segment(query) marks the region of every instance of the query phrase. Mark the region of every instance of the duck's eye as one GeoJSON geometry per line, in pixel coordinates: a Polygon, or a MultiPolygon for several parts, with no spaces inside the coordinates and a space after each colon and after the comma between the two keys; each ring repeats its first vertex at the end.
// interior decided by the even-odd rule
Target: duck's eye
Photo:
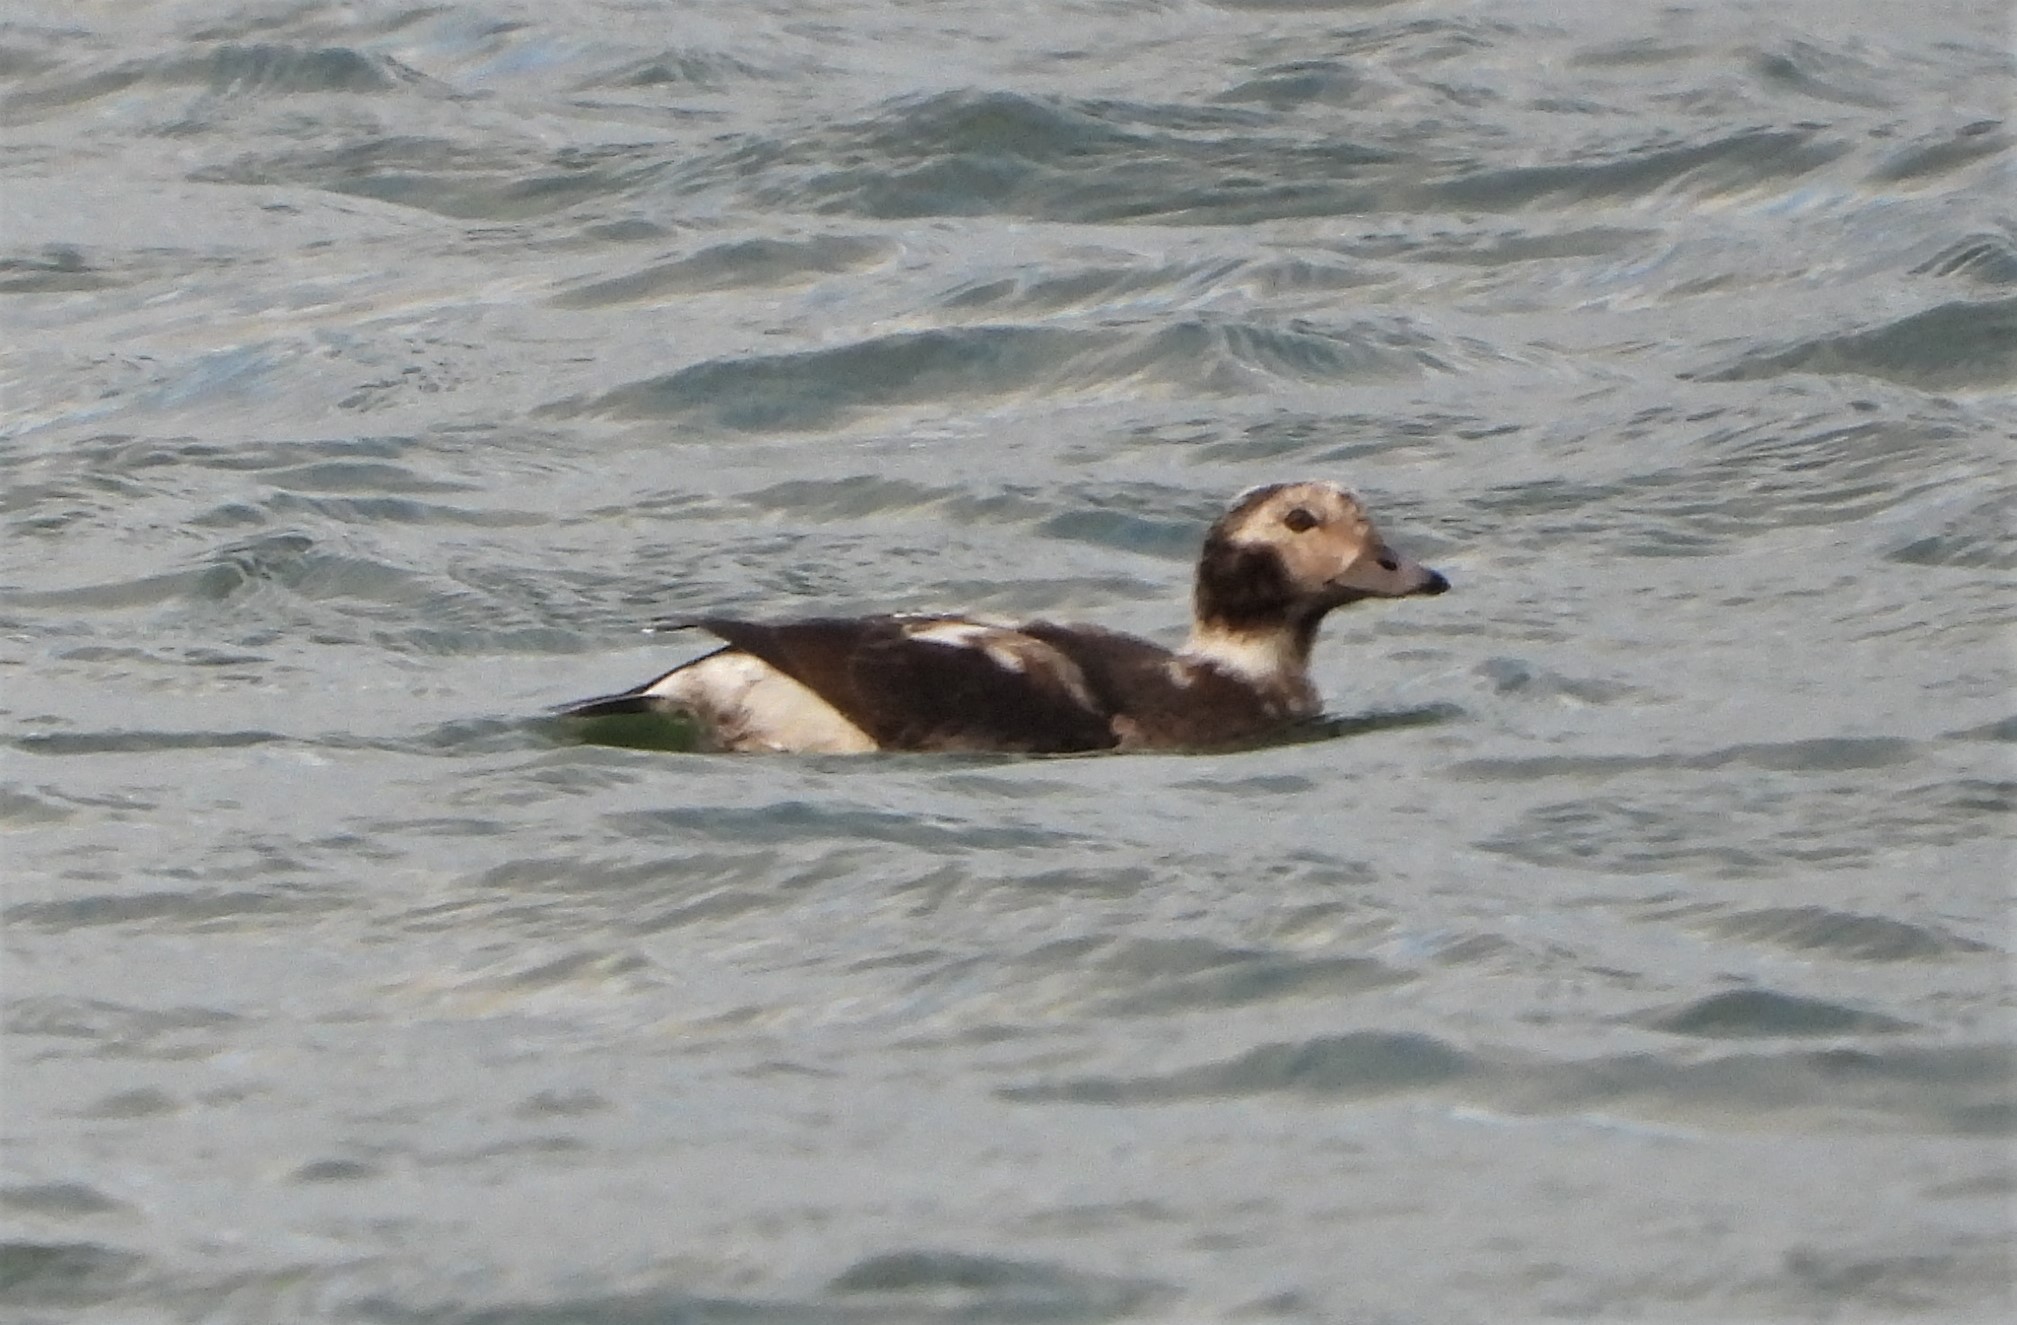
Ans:
{"type": "Polygon", "coordinates": [[[1397,559],[1390,555],[1380,557],[1377,562],[1378,566],[1385,571],[1394,572],[1399,570],[1399,563],[1397,559]]]}
{"type": "Polygon", "coordinates": [[[1283,516],[1283,525],[1294,533],[1306,532],[1321,523],[1317,516],[1305,508],[1298,507],[1292,509],[1283,516]]]}

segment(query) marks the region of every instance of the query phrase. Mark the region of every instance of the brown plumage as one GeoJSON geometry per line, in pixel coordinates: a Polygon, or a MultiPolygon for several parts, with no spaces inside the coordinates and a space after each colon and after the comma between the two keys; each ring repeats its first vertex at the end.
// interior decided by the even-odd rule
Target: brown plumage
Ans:
{"type": "Polygon", "coordinates": [[[1442,594],[1449,586],[1443,576],[1389,549],[1353,496],[1333,483],[1267,485],[1242,494],[1207,532],[1199,558],[1190,640],[1178,651],[1100,627],[1039,622],[1009,625],[963,616],[880,616],[765,623],[710,617],[665,624],[708,631],[727,645],[626,692],[570,705],[563,715],[580,718],[656,712],[686,715],[696,724],[703,749],[832,752],[887,750],[1074,752],[1108,749],[1207,749],[1260,740],[1320,711],[1307,666],[1319,626],[1329,610],[1363,598],[1442,594]]]}

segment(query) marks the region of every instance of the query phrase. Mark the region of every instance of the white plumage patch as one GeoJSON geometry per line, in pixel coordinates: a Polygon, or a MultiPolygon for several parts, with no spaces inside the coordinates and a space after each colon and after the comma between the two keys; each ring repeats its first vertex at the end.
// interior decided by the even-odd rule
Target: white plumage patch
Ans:
{"type": "Polygon", "coordinates": [[[1306,660],[1299,654],[1293,637],[1288,631],[1244,634],[1230,631],[1196,629],[1186,645],[1183,657],[1202,661],[1264,689],[1287,695],[1293,711],[1312,715],[1319,709],[1319,699],[1306,674],[1306,660]]]}
{"type": "Polygon", "coordinates": [[[663,677],[646,692],[692,710],[713,732],[716,744],[728,751],[791,751],[811,753],[865,753],[880,748],[874,740],[811,690],[793,678],[748,653],[730,649],[704,657],[663,677]]]}
{"type": "Polygon", "coordinates": [[[905,634],[913,640],[949,647],[977,649],[1006,670],[1021,671],[1021,660],[996,645],[989,637],[1002,633],[988,626],[971,622],[941,622],[928,625],[906,628],[905,634]]]}
{"type": "Polygon", "coordinates": [[[968,621],[938,623],[907,629],[905,633],[912,639],[941,646],[975,649],[1004,670],[1019,674],[1026,673],[1031,650],[1048,648],[1014,630],[968,621]]]}
{"type": "Polygon", "coordinates": [[[1005,671],[1063,691],[1071,701],[1091,711],[1096,705],[1081,668],[1064,651],[1011,627],[966,620],[937,622],[906,628],[905,634],[911,639],[944,647],[974,649],[1005,671]]]}

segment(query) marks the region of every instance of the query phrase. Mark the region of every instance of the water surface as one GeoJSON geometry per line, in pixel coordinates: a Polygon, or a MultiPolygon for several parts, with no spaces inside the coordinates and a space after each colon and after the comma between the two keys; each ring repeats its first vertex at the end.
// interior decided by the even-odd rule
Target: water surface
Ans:
{"type": "Polygon", "coordinates": [[[2000,1320],[2012,1301],[2009,817],[2017,277],[2005,6],[1705,2],[1665,7],[1087,0],[1039,4],[178,2],[83,8],[23,0],[0,27],[0,467],[4,467],[5,1134],[0,1299],[22,1321],[653,1322],[2000,1320]],[[1345,480],[1456,592],[1340,613],[1317,657],[1332,738],[1209,757],[704,759],[567,741],[542,717],[553,704],[630,685],[701,646],[638,630],[660,615],[978,609],[1179,636],[1194,539],[1233,491],[1300,476],[1345,480]]]}

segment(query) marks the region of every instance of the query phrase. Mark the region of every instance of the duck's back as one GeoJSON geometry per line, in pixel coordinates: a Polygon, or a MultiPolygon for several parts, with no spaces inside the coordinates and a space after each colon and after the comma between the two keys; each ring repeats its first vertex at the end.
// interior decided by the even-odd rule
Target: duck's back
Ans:
{"type": "Polygon", "coordinates": [[[711,618],[692,622],[806,687],[885,750],[978,751],[1061,753],[1111,749],[1119,741],[1106,712],[1070,654],[1019,629],[956,617],[877,617],[764,623],[711,618]]]}

